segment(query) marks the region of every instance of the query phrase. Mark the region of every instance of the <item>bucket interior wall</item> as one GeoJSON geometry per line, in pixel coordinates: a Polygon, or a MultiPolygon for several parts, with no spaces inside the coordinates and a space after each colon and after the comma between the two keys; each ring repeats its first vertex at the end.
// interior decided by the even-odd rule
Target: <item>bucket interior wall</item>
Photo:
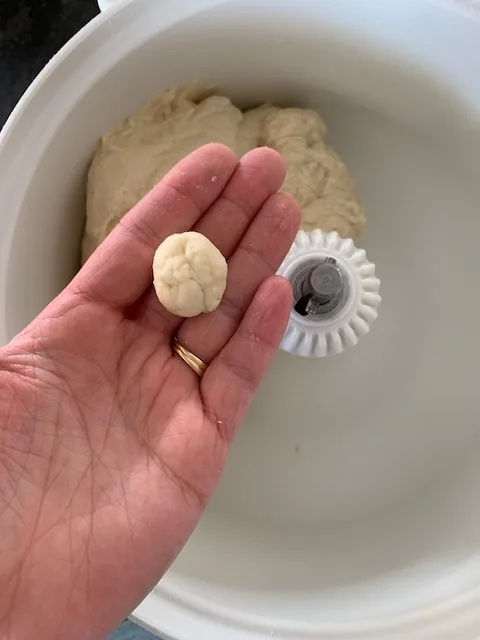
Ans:
{"type": "Polygon", "coordinates": [[[4,254],[2,339],[17,333],[68,281],[78,267],[84,208],[84,185],[87,166],[98,137],[156,93],[181,82],[200,80],[215,84],[240,107],[266,102],[315,108],[326,118],[331,145],[339,152],[354,176],[369,220],[362,242],[382,281],[382,306],[372,332],[354,349],[338,357],[304,361],[280,352],[257,397],[232,449],[226,474],[204,518],[165,582],[185,591],[207,606],[214,601],[230,612],[295,623],[329,624],[339,620],[360,621],[412,611],[450,598],[480,584],[480,514],[477,489],[480,485],[479,352],[478,239],[480,235],[478,160],[480,153],[479,113],[455,89],[453,80],[415,62],[407,52],[383,50],[366,38],[323,25],[300,11],[294,16],[268,10],[234,11],[229,2],[215,11],[205,11],[161,32],[140,18],[121,54],[98,39],[97,65],[88,80],[75,77],[75,55],[65,60],[63,90],[55,95],[55,77],[46,78],[46,98],[41,117],[26,111],[24,127],[32,124],[30,162],[20,196],[18,174],[4,194],[5,207],[19,205],[11,242],[4,254]]]}

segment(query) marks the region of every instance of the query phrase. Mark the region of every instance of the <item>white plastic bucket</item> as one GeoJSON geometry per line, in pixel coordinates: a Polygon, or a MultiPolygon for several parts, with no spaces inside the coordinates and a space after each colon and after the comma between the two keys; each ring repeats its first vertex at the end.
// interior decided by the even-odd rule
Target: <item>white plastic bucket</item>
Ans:
{"type": "Polygon", "coordinates": [[[135,617],[145,625],[176,640],[406,640],[472,640],[480,636],[480,480],[478,239],[480,235],[480,19],[473,3],[425,0],[137,0],[121,3],[93,21],[56,56],[28,90],[0,137],[0,340],[4,342],[25,325],[67,282],[77,268],[83,220],[84,175],[97,138],[155,93],[173,84],[198,79],[216,83],[241,106],[267,100],[318,108],[328,121],[331,143],[342,154],[355,177],[370,221],[364,243],[382,278],[383,301],[380,316],[370,336],[348,354],[326,361],[300,362],[281,353],[234,445],[224,480],[200,526],[161,585],[136,609],[135,617]]]}

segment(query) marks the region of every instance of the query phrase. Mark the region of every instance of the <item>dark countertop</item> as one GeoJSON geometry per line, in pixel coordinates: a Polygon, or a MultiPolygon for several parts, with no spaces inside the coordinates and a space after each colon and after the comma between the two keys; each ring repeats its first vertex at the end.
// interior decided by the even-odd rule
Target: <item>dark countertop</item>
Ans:
{"type": "Polygon", "coordinates": [[[99,12],[96,0],[0,0],[0,128],[23,93],[33,79],[53,55],[83,26],[99,12]]]}

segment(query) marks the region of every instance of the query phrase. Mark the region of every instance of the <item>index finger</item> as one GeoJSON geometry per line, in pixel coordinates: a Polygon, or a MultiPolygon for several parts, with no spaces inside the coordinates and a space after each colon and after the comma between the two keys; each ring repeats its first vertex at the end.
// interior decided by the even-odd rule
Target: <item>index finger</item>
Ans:
{"type": "Polygon", "coordinates": [[[169,235],[189,230],[220,195],[239,162],[233,151],[221,144],[209,144],[193,152],[177,164],[120,222],[90,258],[69,286],[72,292],[93,301],[124,309],[132,305],[150,285],[152,280],[152,261],[156,247],[169,235]]]}

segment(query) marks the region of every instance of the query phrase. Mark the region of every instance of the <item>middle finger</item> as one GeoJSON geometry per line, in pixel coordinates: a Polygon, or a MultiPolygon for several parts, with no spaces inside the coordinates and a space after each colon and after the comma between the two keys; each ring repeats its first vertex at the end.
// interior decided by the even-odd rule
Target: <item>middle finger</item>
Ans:
{"type": "MultiPolygon", "coordinates": [[[[269,196],[277,192],[283,182],[285,175],[285,163],[277,152],[269,148],[257,148],[244,155],[218,199],[202,217],[193,229],[206,236],[220,251],[228,261],[251,222],[269,196]]],[[[158,300],[152,287],[135,312],[135,318],[145,326],[156,328],[163,325],[172,333],[184,320],[173,315],[164,309],[158,300]]]]}

